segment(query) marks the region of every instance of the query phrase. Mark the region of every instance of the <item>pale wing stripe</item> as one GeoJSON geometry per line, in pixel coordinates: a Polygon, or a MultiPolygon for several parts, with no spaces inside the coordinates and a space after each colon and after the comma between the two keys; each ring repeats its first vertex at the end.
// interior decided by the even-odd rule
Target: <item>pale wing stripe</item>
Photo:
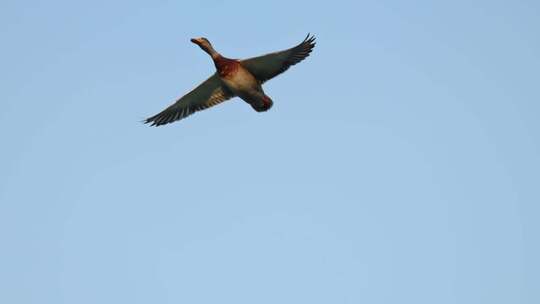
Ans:
{"type": "Polygon", "coordinates": [[[158,126],[170,123],[184,118],[198,111],[203,110],[220,103],[235,96],[223,85],[216,73],[209,78],[193,90],[181,98],[161,112],[145,120],[144,123],[151,123],[152,126],[158,126]]]}

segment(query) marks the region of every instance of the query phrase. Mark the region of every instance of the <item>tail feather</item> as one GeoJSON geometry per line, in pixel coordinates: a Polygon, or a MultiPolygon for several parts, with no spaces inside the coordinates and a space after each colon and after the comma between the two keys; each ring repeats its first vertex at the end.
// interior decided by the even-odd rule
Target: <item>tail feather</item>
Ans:
{"type": "Polygon", "coordinates": [[[263,112],[267,111],[273,106],[273,102],[271,98],[264,94],[263,94],[259,100],[257,100],[257,102],[250,103],[253,109],[258,112],[263,112]]]}

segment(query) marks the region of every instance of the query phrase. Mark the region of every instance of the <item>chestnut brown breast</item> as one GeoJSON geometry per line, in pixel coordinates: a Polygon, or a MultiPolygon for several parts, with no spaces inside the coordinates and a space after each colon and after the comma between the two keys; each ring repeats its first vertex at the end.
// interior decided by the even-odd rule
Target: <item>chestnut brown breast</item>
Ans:
{"type": "Polygon", "coordinates": [[[239,61],[222,57],[219,57],[214,60],[214,62],[217,70],[220,77],[225,78],[227,78],[237,71],[240,66],[240,65],[239,61]]]}

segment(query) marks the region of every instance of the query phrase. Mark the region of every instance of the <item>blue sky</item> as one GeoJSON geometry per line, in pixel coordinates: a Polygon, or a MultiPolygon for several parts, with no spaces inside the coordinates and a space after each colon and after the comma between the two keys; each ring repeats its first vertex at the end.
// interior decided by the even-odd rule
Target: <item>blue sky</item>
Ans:
{"type": "Polygon", "coordinates": [[[535,1],[360,1],[275,1],[269,2],[185,1],[5,1],[0,2],[1,57],[0,168],[0,303],[539,303],[539,207],[540,137],[539,133],[540,5],[535,1]],[[139,121],[156,113],[213,73],[211,59],[188,39],[205,35],[226,57],[243,58],[290,47],[301,41],[309,31],[318,37],[317,47],[308,59],[264,86],[275,106],[267,113],[256,113],[239,98],[166,127],[150,128],[139,121]]]}

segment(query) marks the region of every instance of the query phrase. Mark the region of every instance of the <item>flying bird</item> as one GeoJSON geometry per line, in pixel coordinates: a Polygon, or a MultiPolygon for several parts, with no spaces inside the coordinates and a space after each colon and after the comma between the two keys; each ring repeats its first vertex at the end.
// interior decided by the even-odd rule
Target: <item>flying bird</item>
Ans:
{"type": "Polygon", "coordinates": [[[296,46],[285,50],[247,59],[241,60],[226,58],[216,51],[208,40],[204,37],[190,39],[193,43],[198,45],[201,49],[211,56],[216,69],[216,73],[161,112],[144,120],[144,122],[156,126],[164,125],[184,118],[194,113],[216,105],[237,96],[244,100],[257,112],[263,112],[269,110],[273,104],[272,99],[266,95],[262,87],[263,83],[284,72],[292,66],[307,58],[315,46],[315,37],[308,34],[304,40],[296,46]]]}

